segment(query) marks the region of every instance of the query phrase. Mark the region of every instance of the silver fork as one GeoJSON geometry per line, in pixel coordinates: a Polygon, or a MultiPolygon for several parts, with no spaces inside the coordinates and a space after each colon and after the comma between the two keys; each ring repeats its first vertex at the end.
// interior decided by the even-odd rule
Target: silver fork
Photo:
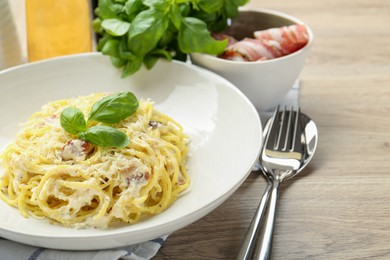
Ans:
{"type": "Polygon", "coordinates": [[[268,184],[261,201],[249,228],[240,251],[238,255],[237,259],[269,259],[271,254],[273,232],[275,220],[277,201],[281,182],[294,176],[297,172],[302,163],[303,153],[302,133],[301,122],[301,117],[299,108],[295,110],[292,107],[288,112],[286,108],[281,111],[278,106],[271,119],[272,121],[266,135],[260,158],[260,162],[261,168],[266,177],[268,184]],[[263,215],[271,192],[270,203],[265,230],[258,239],[260,224],[263,220],[263,215]],[[258,246],[256,249],[256,241],[258,246]]]}
{"type": "Polygon", "coordinates": [[[263,171],[272,182],[272,186],[270,198],[269,210],[266,218],[267,220],[264,232],[259,238],[260,248],[254,254],[254,259],[270,259],[272,248],[272,241],[275,222],[277,203],[279,194],[280,186],[282,182],[295,176],[302,164],[304,150],[303,146],[301,121],[300,108],[287,110],[286,108],[281,112],[278,108],[275,112],[271,128],[268,135],[261,155],[260,162],[263,171]]]}

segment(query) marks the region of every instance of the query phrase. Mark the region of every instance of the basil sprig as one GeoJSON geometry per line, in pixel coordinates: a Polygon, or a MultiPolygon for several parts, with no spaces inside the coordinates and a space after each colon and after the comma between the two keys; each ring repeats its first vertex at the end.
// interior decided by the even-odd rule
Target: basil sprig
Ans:
{"type": "Polygon", "coordinates": [[[77,134],[79,139],[84,140],[92,144],[105,147],[111,146],[121,148],[127,146],[130,142],[130,140],[126,134],[116,128],[106,125],[101,125],[89,126],[95,121],[107,124],[113,124],[117,123],[133,114],[138,108],[139,104],[137,99],[133,93],[129,92],[121,92],[103,98],[95,103],[93,105],[86,121],[82,112],[78,108],[72,107],[68,107],[63,110],[60,117],[60,122],[65,131],[71,134],[77,134]]]}
{"type": "Polygon", "coordinates": [[[245,4],[250,0],[99,0],[95,13],[97,17],[93,23],[94,30],[101,35],[97,48],[102,53],[109,56],[114,66],[122,69],[122,78],[133,74],[139,70],[143,63],[150,70],[159,58],[186,60],[188,53],[197,52],[212,54],[221,54],[227,46],[227,40],[217,41],[211,36],[211,32],[218,32],[227,27],[229,18],[237,16],[239,7],[245,4]]]}

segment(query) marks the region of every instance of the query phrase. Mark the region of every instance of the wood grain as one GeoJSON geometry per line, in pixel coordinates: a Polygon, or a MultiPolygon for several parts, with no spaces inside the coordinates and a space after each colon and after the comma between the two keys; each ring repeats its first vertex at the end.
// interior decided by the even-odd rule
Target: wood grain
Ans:
{"type": "MultiPolygon", "coordinates": [[[[315,42],[301,77],[302,83],[300,99],[302,110],[313,118],[318,125],[320,136],[318,150],[311,164],[301,175],[283,185],[279,205],[274,238],[273,259],[390,259],[390,71],[390,0],[304,0],[282,1],[251,0],[248,6],[278,10],[297,17],[311,26],[315,35],[315,42]]],[[[253,172],[239,189],[222,205],[204,218],[170,235],[155,259],[234,259],[238,251],[266,184],[261,175],[253,172]]]]}

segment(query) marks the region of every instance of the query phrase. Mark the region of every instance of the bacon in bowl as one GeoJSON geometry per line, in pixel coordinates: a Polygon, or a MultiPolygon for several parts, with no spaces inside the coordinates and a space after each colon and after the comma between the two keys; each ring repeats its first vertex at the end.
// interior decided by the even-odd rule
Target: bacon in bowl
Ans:
{"type": "Polygon", "coordinates": [[[308,43],[309,38],[308,31],[305,25],[299,24],[295,24],[293,25],[256,31],[253,34],[254,38],[245,38],[239,41],[233,37],[225,34],[216,34],[213,36],[217,39],[222,39],[226,38],[229,39],[229,43],[224,53],[222,53],[219,57],[224,59],[236,61],[254,61],[267,60],[285,56],[301,49],[308,43]]]}

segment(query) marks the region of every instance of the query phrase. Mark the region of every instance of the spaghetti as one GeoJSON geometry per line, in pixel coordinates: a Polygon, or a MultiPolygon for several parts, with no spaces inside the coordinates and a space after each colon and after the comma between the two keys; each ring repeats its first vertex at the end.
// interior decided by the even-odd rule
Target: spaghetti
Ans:
{"type": "Polygon", "coordinates": [[[66,132],[60,125],[60,114],[65,107],[76,106],[86,115],[93,104],[107,94],[99,93],[73,99],[59,100],[43,106],[41,111],[35,113],[27,121],[17,135],[15,141],[6,148],[1,157],[4,173],[0,181],[0,198],[10,205],[19,209],[24,217],[31,215],[38,218],[47,218],[68,227],[85,228],[89,227],[106,228],[119,223],[136,223],[144,216],[159,214],[175,201],[181,192],[189,186],[189,179],[186,169],[187,139],[181,126],[171,118],[156,110],[150,100],[141,100],[137,112],[113,126],[123,132],[132,140],[125,148],[102,147],[93,145],[66,132]]]}

